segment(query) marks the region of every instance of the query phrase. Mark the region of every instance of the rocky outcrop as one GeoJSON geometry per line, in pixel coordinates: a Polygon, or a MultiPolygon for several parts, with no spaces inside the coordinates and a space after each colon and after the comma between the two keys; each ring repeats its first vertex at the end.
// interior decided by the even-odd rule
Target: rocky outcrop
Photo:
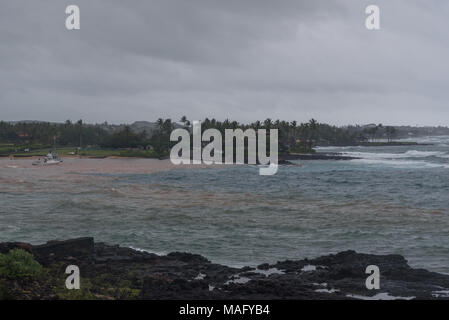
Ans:
{"type": "Polygon", "coordinates": [[[82,283],[90,283],[80,291],[88,298],[103,299],[447,299],[449,295],[449,275],[440,274],[410,267],[404,257],[397,255],[378,255],[364,254],[348,251],[309,260],[288,260],[270,264],[264,264],[254,267],[234,268],[213,263],[200,255],[176,252],[163,256],[122,247],[93,242],[93,238],[83,238],[64,241],[51,241],[43,245],[35,246],[22,243],[0,243],[0,252],[4,253],[13,248],[21,248],[32,253],[37,261],[45,267],[49,278],[41,279],[8,279],[6,283],[11,287],[10,297],[21,299],[62,299],[67,298],[62,290],[65,266],[71,264],[79,265],[82,283]],[[365,283],[368,276],[365,272],[368,265],[377,265],[380,270],[380,290],[367,290],[365,283]]]}
{"type": "Polygon", "coordinates": [[[65,260],[73,258],[87,259],[91,259],[94,252],[94,239],[90,237],[82,238],[61,241],[48,241],[47,244],[32,246],[30,252],[37,257],[39,262],[44,265],[50,264],[51,262],[65,260]]]}

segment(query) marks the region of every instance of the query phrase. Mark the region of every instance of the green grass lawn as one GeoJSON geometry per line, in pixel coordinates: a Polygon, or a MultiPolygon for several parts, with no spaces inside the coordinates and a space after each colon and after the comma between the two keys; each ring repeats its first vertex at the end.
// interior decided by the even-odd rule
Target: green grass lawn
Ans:
{"type": "Polygon", "coordinates": [[[82,156],[99,157],[115,156],[119,156],[120,154],[120,150],[107,150],[100,149],[96,150],[80,150],[79,154],[82,156]]]}

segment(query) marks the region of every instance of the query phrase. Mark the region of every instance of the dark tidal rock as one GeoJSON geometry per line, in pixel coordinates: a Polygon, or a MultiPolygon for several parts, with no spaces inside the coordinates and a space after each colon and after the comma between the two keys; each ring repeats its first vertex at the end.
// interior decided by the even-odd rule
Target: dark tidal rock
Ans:
{"type": "MultiPolygon", "coordinates": [[[[52,241],[36,246],[24,243],[0,243],[0,252],[5,253],[14,248],[21,248],[32,253],[37,261],[49,269],[48,274],[56,279],[64,278],[65,274],[52,274],[64,271],[60,267],[51,269],[53,265],[62,266],[73,264],[80,266],[81,278],[88,279],[92,285],[89,292],[99,299],[120,299],[125,298],[148,299],[338,299],[369,298],[374,296],[378,298],[429,299],[447,299],[449,295],[449,275],[440,274],[422,269],[411,268],[404,257],[397,255],[377,255],[356,253],[355,251],[347,251],[312,259],[280,261],[274,264],[265,263],[256,267],[234,268],[213,263],[204,257],[196,254],[175,252],[164,256],[101,243],[94,243],[93,238],[81,238],[64,241],[52,241]],[[365,281],[368,276],[365,272],[367,265],[378,265],[381,274],[379,290],[368,290],[365,285],[365,281]],[[127,296],[122,292],[132,292],[133,296],[127,296]]],[[[14,288],[14,298],[45,299],[64,298],[55,294],[47,281],[16,279],[8,279],[7,283],[14,288]],[[26,297],[20,294],[27,291],[26,297]]]]}
{"type": "Polygon", "coordinates": [[[89,258],[93,255],[94,251],[94,239],[90,237],[82,238],[61,241],[48,241],[46,244],[33,246],[31,248],[31,252],[37,259],[41,264],[46,265],[53,261],[57,261],[69,258],[69,257],[78,258],[84,259],[89,258]]]}

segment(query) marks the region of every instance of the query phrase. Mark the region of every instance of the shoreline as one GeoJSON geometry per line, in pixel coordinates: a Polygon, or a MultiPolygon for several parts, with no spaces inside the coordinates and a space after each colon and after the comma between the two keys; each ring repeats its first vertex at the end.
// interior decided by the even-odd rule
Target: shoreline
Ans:
{"type": "MultiPolygon", "coordinates": [[[[165,159],[155,158],[140,157],[120,156],[113,155],[109,156],[87,156],[67,155],[61,155],[58,157],[65,159],[146,159],[163,160],[165,159]]],[[[27,155],[15,155],[9,156],[0,155],[0,159],[4,159],[17,160],[30,160],[30,159],[34,160],[39,159],[44,157],[45,156],[27,155]]]]}
{"type": "Polygon", "coordinates": [[[34,180],[43,177],[50,178],[60,181],[79,181],[79,179],[87,179],[89,175],[95,174],[98,180],[102,174],[102,179],[114,179],[114,177],[107,175],[126,174],[152,174],[166,172],[174,170],[219,168],[227,166],[199,164],[185,164],[175,165],[169,160],[163,160],[148,158],[110,158],[100,159],[96,158],[92,159],[66,158],[63,163],[51,165],[33,165],[34,159],[28,158],[14,159],[0,158],[0,182],[13,183],[28,181],[32,176],[34,180]],[[21,170],[26,168],[28,176],[21,174],[19,180],[13,170],[21,170]]]}
{"type": "Polygon", "coordinates": [[[375,147],[396,146],[432,146],[435,144],[431,143],[407,142],[393,141],[391,142],[370,142],[354,144],[329,145],[319,145],[315,146],[318,148],[323,147],[336,147],[334,148],[343,147],[375,147]]]}
{"type": "MultiPolygon", "coordinates": [[[[348,160],[361,159],[357,157],[344,156],[340,153],[332,152],[317,152],[315,153],[294,153],[279,155],[279,164],[290,164],[287,160],[348,160]]],[[[61,155],[60,158],[65,159],[147,159],[158,160],[162,161],[170,158],[154,158],[142,157],[120,156],[113,155],[109,156],[87,156],[65,155],[61,155]]],[[[4,159],[15,160],[37,160],[43,158],[43,156],[28,155],[10,156],[4,156],[0,155],[0,160],[6,160],[4,159]]]]}
{"type": "Polygon", "coordinates": [[[12,249],[21,249],[29,252],[45,271],[45,276],[34,278],[7,277],[0,275],[0,286],[3,286],[3,299],[98,299],[102,300],[119,299],[167,299],[171,300],[186,299],[208,300],[213,299],[259,299],[344,300],[348,299],[371,300],[384,299],[388,300],[433,299],[449,299],[449,276],[421,269],[415,269],[410,267],[404,257],[397,255],[377,255],[357,253],[350,250],[331,255],[327,255],[311,259],[281,261],[274,264],[265,263],[258,266],[237,268],[213,263],[201,255],[182,252],[173,252],[166,255],[159,255],[140,250],[97,242],[93,238],[87,237],[61,241],[50,241],[42,245],[35,245],[17,242],[0,242],[0,253],[6,254],[12,249]],[[66,277],[65,268],[69,265],[79,266],[82,286],[80,290],[66,290],[63,285],[66,277]],[[364,271],[368,265],[377,265],[381,271],[380,290],[366,290],[365,282],[368,275],[364,271]]]}

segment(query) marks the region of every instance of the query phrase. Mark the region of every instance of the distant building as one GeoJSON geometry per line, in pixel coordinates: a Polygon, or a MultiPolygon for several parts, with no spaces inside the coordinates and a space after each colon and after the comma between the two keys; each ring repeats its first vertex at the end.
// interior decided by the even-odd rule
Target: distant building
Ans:
{"type": "Polygon", "coordinates": [[[25,133],[19,133],[18,136],[20,138],[28,138],[31,136],[25,133]]]}

